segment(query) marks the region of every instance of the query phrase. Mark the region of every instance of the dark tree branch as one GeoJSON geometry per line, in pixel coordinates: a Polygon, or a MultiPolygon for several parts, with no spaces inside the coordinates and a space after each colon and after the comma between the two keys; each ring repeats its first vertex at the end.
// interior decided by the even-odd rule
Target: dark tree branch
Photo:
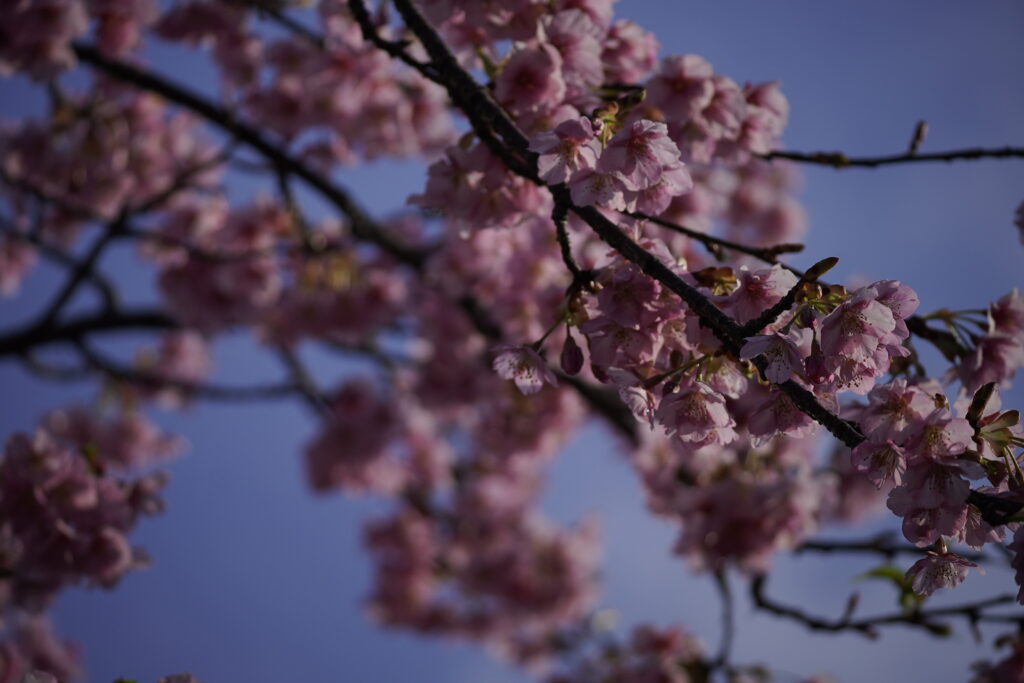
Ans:
{"type": "Polygon", "coordinates": [[[167,377],[159,373],[124,365],[103,355],[91,347],[83,340],[78,340],[75,345],[92,370],[103,374],[113,379],[130,384],[153,389],[168,388],[178,390],[190,397],[221,401],[260,401],[290,398],[302,394],[303,389],[295,383],[286,383],[248,386],[226,386],[203,382],[190,382],[167,377]]]}
{"type": "Polygon", "coordinates": [[[735,634],[734,613],[734,601],[727,574],[724,570],[717,570],[714,575],[715,584],[719,594],[722,607],[722,634],[718,653],[711,665],[714,668],[727,667],[735,634]]]}
{"type": "Polygon", "coordinates": [[[974,148],[922,154],[915,151],[894,155],[871,157],[850,157],[840,152],[822,152],[806,153],[791,151],[777,151],[758,156],[766,160],[781,159],[804,163],[829,166],[838,169],[854,167],[869,168],[892,165],[923,162],[992,159],[1024,158],[1024,148],[1007,147],[998,148],[974,148]]]}
{"type": "Polygon", "coordinates": [[[381,36],[369,13],[368,9],[363,2],[349,2],[349,9],[360,28],[364,38],[392,57],[398,59],[411,67],[430,80],[435,81],[438,77],[436,72],[432,65],[418,61],[408,53],[407,48],[411,44],[407,41],[393,41],[385,39],[381,36]]]}
{"type": "Polygon", "coordinates": [[[320,390],[315,381],[298,356],[293,350],[283,347],[278,349],[278,356],[281,361],[292,377],[294,385],[307,404],[317,413],[325,418],[330,419],[331,415],[330,399],[320,390]]]}
{"type": "MultiPolygon", "coordinates": [[[[528,150],[528,140],[504,110],[496,104],[488,91],[478,86],[474,79],[462,68],[444,41],[410,0],[395,0],[395,5],[407,25],[422,43],[430,56],[436,72],[435,81],[444,86],[457,107],[466,114],[473,129],[490,151],[504,161],[507,167],[514,172],[535,182],[540,183],[535,171],[535,155],[528,150]],[[493,136],[492,131],[504,140],[504,145],[493,136]]],[[[363,6],[362,0],[349,0],[350,7],[363,6]]]]}
{"type": "Polygon", "coordinates": [[[986,609],[1016,603],[1016,596],[1008,594],[957,606],[927,610],[917,609],[899,613],[859,619],[852,619],[852,609],[848,608],[841,618],[832,620],[812,615],[798,608],[785,605],[770,598],[765,594],[767,575],[761,574],[752,579],[750,586],[752,600],[757,607],[773,614],[799,622],[810,630],[830,632],[854,631],[873,639],[878,637],[878,627],[892,625],[903,625],[924,630],[937,635],[948,635],[952,628],[941,619],[952,618],[963,618],[971,625],[981,622],[1015,622],[1024,626],[1024,614],[1018,616],[985,614],[986,609]]]}
{"type": "Polygon", "coordinates": [[[793,273],[799,277],[803,277],[803,272],[777,260],[780,255],[788,253],[797,253],[803,251],[805,245],[792,243],[781,244],[768,247],[754,247],[714,236],[641,212],[633,212],[620,212],[625,215],[636,219],[648,221],[659,226],[686,236],[699,242],[715,257],[721,261],[723,248],[751,256],[770,264],[777,264],[793,273]]]}
{"type": "MultiPolygon", "coordinates": [[[[852,541],[847,540],[813,539],[804,542],[793,550],[794,554],[801,554],[811,552],[827,554],[850,553],[875,554],[891,559],[899,555],[907,555],[919,557],[930,551],[928,547],[919,547],[895,540],[892,533],[884,532],[871,538],[852,541]]],[[[977,562],[992,559],[982,553],[972,552],[957,552],[958,557],[977,562]]]]}
{"type": "Polygon", "coordinates": [[[177,323],[162,311],[141,309],[124,311],[105,311],[75,318],[61,323],[53,323],[45,325],[31,324],[0,337],[0,357],[7,355],[22,355],[38,347],[53,343],[72,342],[95,333],[147,330],[169,330],[178,327],[177,323]]]}
{"type": "Polygon", "coordinates": [[[570,239],[567,231],[566,222],[569,206],[563,203],[556,202],[552,214],[552,219],[556,227],[556,234],[563,262],[566,267],[573,276],[574,281],[581,277],[582,272],[576,262],[572,252],[570,239]]]}
{"type": "MultiPolygon", "coordinates": [[[[64,251],[44,241],[38,231],[24,232],[16,229],[4,218],[0,218],[0,232],[12,239],[23,241],[32,245],[36,248],[48,259],[73,272],[77,271],[81,266],[81,262],[72,257],[64,251]]],[[[117,304],[116,290],[108,280],[94,270],[87,269],[86,278],[96,289],[100,296],[102,304],[106,309],[111,310],[115,308],[117,304]]]]}
{"type": "Polygon", "coordinates": [[[324,37],[290,16],[272,2],[264,0],[228,0],[228,2],[254,8],[258,15],[266,18],[283,29],[287,32],[304,40],[319,48],[323,48],[325,44],[324,37]]]}
{"type": "Polygon", "coordinates": [[[101,235],[95,240],[87,253],[70,274],[64,285],[44,311],[37,325],[39,327],[49,326],[59,315],[66,304],[70,301],[84,281],[93,277],[97,263],[106,249],[116,238],[124,224],[124,214],[106,225],[101,235]]]}

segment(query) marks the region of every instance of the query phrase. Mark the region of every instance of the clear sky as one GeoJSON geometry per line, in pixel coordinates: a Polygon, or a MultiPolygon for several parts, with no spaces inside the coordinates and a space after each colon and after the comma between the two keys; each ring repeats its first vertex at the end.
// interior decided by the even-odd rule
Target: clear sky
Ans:
{"type": "MultiPolygon", "coordinates": [[[[472,683],[526,680],[477,648],[378,630],[360,610],[370,582],[370,565],[360,547],[360,522],[383,507],[374,501],[312,496],[306,488],[299,453],[316,426],[299,404],[227,405],[198,404],[185,413],[163,416],[160,423],[190,439],[189,454],[172,464],[166,515],[143,521],[132,539],[153,554],[154,568],[128,577],[115,591],[69,591],[54,611],[60,632],[84,645],[90,681],[105,682],[122,675],[148,682],[170,672],[189,670],[207,683],[446,681],[472,683]]],[[[736,81],[780,80],[793,108],[785,146],[801,150],[841,150],[853,155],[904,151],[919,118],[931,124],[924,151],[1024,143],[1024,53],[1020,40],[1024,3],[927,0],[838,2],[734,0],[704,1],[620,0],[616,12],[656,31],[664,53],[698,53],[736,81]]],[[[805,168],[802,196],[811,220],[804,265],[829,255],[841,257],[835,276],[899,279],[919,292],[923,309],[980,307],[1023,283],[1024,252],[1011,219],[1024,194],[1024,162],[1017,160],[904,166],[872,171],[805,168]]],[[[554,466],[545,499],[547,512],[567,521],[595,511],[605,527],[605,589],[600,604],[620,610],[623,622],[683,623],[716,647],[719,611],[709,579],[693,575],[670,551],[674,529],[646,515],[636,480],[601,426],[586,429],[554,466]]],[[[845,680],[964,680],[968,662],[988,652],[963,632],[943,643],[898,629],[873,644],[855,636],[821,636],[753,612],[744,598],[738,602],[737,660],[763,661],[788,675],[830,672],[845,680]]],[[[771,591],[835,616],[866,564],[780,559],[771,591]]],[[[41,386],[9,362],[0,364],[0,435],[29,428],[45,410],[92,396],[92,387],[41,386]]],[[[421,167],[390,163],[345,172],[340,178],[376,213],[396,208],[423,184],[421,167]]],[[[216,346],[219,381],[249,381],[273,370],[241,335],[231,335],[216,346]]],[[[0,326],[18,322],[55,288],[54,271],[43,268],[28,281],[23,298],[0,304],[0,326]]],[[[957,602],[1010,590],[1010,575],[998,569],[935,601],[957,602]]],[[[182,60],[155,50],[154,68],[201,86],[213,82],[199,60],[182,60]]],[[[0,114],[11,117],[34,105],[23,81],[0,81],[0,114]]],[[[133,255],[122,251],[105,265],[122,271],[138,297],[151,296],[151,275],[132,266],[133,255]]],[[[888,608],[886,588],[863,586],[865,611],[888,608]]],[[[336,377],[339,367],[313,357],[320,376],[336,377]]],[[[1004,403],[1024,408],[1024,391],[1008,393],[1004,403]]],[[[886,517],[872,528],[892,528],[896,519],[886,517]]]]}

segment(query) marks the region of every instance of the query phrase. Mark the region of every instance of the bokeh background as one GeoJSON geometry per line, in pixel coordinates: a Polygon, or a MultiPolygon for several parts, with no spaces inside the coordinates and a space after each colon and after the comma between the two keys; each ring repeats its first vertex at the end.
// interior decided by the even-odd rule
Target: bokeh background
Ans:
{"type": "MultiPolygon", "coordinates": [[[[360,543],[361,523],[384,508],[377,501],[313,496],[306,487],[300,454],[316,423],[295,403],[234,405],[199,403],[183,413],[158,416],[160,424],[189,438],[188,454],[172,464],[166,515],[143,521],[132,538],[155,558],[152,569],[128,576],[115,591],[73,590],[63,594],[53,613],[60,633],[82,644],[90,681],[108,682],[120,676],[151,682],[170,672],[190,671],[207,683],[433,681],[513,683],[529,678],[474,646],[379,630],[361,610],[371,570],[360,543]]],[[[1020,41],[1024,4],[997,0],[969,3],[947,0],[817,2],[619,0],[616,13],[655,31],[665,53],[698,53],[735,81],[781,80],[792,107],[785,147],[804,151],[841,150],[853,156],[903,152],[919,118],[931,125],[922,151],[1024,143],[1024,50],[1020,41]]],[[[803,199],[811,221],[802,266],[832,254],[842,260],[830,278],[899,278],[920,293],[922,310],[979,308],[1023,283],[1024,252],[1012,216],[1024,196],[1024,161],[988,161],[898,166],[876,170],[803,168],[803,199]]],[[[710,577],[694,575],[671,551],[675,530],[646,514],[638,483],[604,427],[596,423],[586,428],[553,465],[543,507],[554,517],[569,521],[593,513],[602,521],[606,549],[601,606],[616,609],[622,629],[641,621],[684,624],[714,649],[719,637],[719,608],[710,577]]],[[[976,644],[964,627],[943,642],[897,627],[875,643],[854,635],[820,635],[752,610],[737,580],[737,663],[765,662],[785,681],[823,671],[845,680],[964,680],[971,661],[992,654],[988,644],[976,644]]],[[[892,610],[892,588],[855,581],[872,559],[778,558],[770,592],[831,617],[839,615],[850,591],[861,590],[863,613],[892,610]]],[[[30,428],[47,409],[94,397],[95,386],[41,385],[12,362],[0,363],[0,436],[30,428]]],[[[346,171],[338,177],[378,216],[399,208],[423,183],[423,166],[385,162],[346,171]]],[[[226,337],[215,346],[216,380],[244,382],[275,377],[273,365],[242,334],[226,337]]],[[[146,51],[154,69],[213,93],[216,78],[201,57],[154,42],[146,51]]],[[[0,328],[25,321],[61,282],[58,271],[41,266],[16,299],[0,302],[0,328]]],[[[114,253],[103,265],[120,276],[129,301],[153,299],[152,272],[141,269],[129,249],[114,253]]],[[[16,118],[43,108],[41,95],[26,80],[0,80],[0,116],[16,118]]],[[[1010,572],[994,566],[984,577],[974,573],[960,590],[933,599],[938,606],[1011,590],[1010,572]]],[[[336,359],[309,355],[308,360],[326,387],[347,370],[336,359]]],[[[896,527],[896,519],[884,513],[858,534],[896,527]]],[[[1015,389],[1003,397],[1010,407],[1024,407],[1024,392],[1015,389]]],[[[244,196],[261,188],[242,184],[235,191],[244,196]]],[[[138,340],[127,339],[121,350],[134,349],[138,340]]]]}

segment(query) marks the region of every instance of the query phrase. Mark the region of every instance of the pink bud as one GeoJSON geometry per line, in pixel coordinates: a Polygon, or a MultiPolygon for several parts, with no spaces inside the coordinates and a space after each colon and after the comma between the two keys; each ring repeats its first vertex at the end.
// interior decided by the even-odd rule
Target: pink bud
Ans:
{"type": "Polygon", "coordinates": [[[562,370],[569,375],[576,375],[581,371],[584,361],[582,350],[575,341],[570,332],[567,331],[566,339],[561,352],[560,363],[562,370]]]}

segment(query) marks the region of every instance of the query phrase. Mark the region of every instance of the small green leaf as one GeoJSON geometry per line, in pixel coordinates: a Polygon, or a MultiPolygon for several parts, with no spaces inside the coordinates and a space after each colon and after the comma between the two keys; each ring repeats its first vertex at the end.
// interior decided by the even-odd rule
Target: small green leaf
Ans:
{"type": "Polygon", "coordinates": [[[889,580],[901,588],[905,583],[905,575],[903,570],[893,565],[882,565],[855,577],[857,580],[874,579],[889,580]]]}

